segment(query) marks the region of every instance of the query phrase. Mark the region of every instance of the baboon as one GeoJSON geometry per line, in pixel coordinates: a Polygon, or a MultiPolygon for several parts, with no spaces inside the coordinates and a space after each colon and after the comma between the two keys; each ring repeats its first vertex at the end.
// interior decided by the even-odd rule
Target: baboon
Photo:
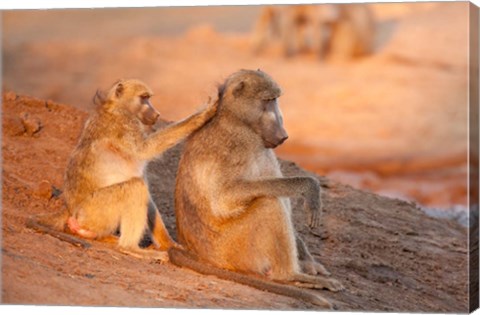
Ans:
{"type": "Polygon", "coordinates": [[[369,54],[373,52],[375,29],[374,17],[369,6],[365,4],[326,4],[322,5],[300,5],[278,6],[266,6],[262,11],[253,31],[253,49],[257,54],[263,51],[265,47],[276,40],[281,43],[284,55],[288,57],[304,52],[315,52],[320,59],[328,58],[337,59],[349,59],[369,54]]]}
{"type": "Polygon", "coordinates": [[[314,261],[302,240],[296,237],[291,217],[290,197],[303,197],[305,206],[309,213],[309,226],[313,228],[319,226],[321,206],[319,181],[311,177],[283,177],[276,157],[272,149],[284,142],[288,136],[283,126],[283,120],[277,101],[282,89],[263,71],[241,70],[231,75],[219,89],[217,115],[201,129],[189,136],[186,143],[177,174],[175,193],[175,200],[178,240],[188,253],[173,249],[169,251],[171,261],[175,264],[192,268],[203,273],[208,273],[278,293],[297,297],[325,307],[331,307],[330,303],[317,295],[284,285],[280,290],[274,282],[309,288],[325,288],[335,291],[341,290],[342,286],[338,281],[318,275],[316,273],[328,274],[321,264],[314,261]],[[301,269],[302,265],[309,266],[310,275],[301,269]],[[238,273],[258,276],[246,278],[238,273]],[[304,259],[305,265],[299,261],[299,256],[304,259]]]}
{"type": "Polygon", "coordinates": [[[282,47],[283,54],[288,57],[301,53],[313,51],[323,58],[327,41],[327,24],[331,19],[330,6],[306,5],[291,5],[287,6],[267,6],[262,10],[259,18],[255,26],[253,36],[253,49],[256,54],[260,53],[264,50],[266,46],[275,41],[279,41],[282,47]]]}
{"type": "Polygon", "coordinates": [[[206,109],[182,121],[152,133],[147,133],[145,129],[157,121],[159,114],[149,101],[153,94],[150,88],[139,80],[131,79],[118,81],[105,93],[97,92],[95,99],[98,107],[86,123],[77,146],[72,154],[66,169],[63,194],[67,210],[57,215],[41,217],[29,220],[28,225],[44,232],[52,230],[51,234],[81,246],[88,244],[62,232],[68,228],[70,232],[87,239],[99,239],[111,236],[119,229],[121,233],[117,243],[121,251],[137,256],[165,260],[169,257],[165,251],[157,251],[140,248],[139,243],[145,231],[151,232],[153,245],[162,250],[166,250],[175,245],[165,227],[158,211],[150,196],[144,174],[146,164],[205,124],[216,113],[216,103],[212,101],[206,109]]]}
{"type": "Polygon", "coordinates": [[[346,60],[371,54],[374,50],[375,38],[375,23],[372,11],[367,4],[355,3],[350,4],[341,4],[336,6],[338,13],[338,18],[331,22],[331,34],[328,43],[329,58],[336,60],[346,60]]]}

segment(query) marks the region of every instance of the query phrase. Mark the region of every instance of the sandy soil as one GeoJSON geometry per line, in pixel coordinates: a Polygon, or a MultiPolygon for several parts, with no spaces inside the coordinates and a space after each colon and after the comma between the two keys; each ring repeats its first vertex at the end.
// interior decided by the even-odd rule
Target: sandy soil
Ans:
{"type": "MultiPolygon", "coordinates": [[[[110,244],[94,242],[90,249],[80,249],[46,235],[39,234],[25,227],[25,220],[29,216],[61,209],[63,205],[56,189],[50,190],[50,185],[61,189],[64,170],[69,155],[75,144],[87,115],[86,111],[48,101],[26,97],[10,92],[3,95],[3,130],[2,153],[3,157],[2,192],[2,303],[12,304],[87,305],[246,309],[315,309],[311,305],[289,298],[261,291],[170,265],[137,259],[120,253],[110,244]],[[47,181],[51,184],[46,186],[41,181],[47,181]]],[[[343,292],[335,293],[324,291],[317,292],[335,303],[339,310],[349,310],[431,312],[467,312],[467,230],[454,221],[436,219],[426,216],[415,204],[360,191],[319,176],[323,187],[324,214],[322,227],[309,231],[304,224],[306,219],[298,200],[294,200],[294,223],[315,257],[321,261],[346,288],[343,292]]],[[[172,195],[175,172],[181,148],[177,147],[149,166],[148,175],[154,198],[171,233],[175,235],[172,195]]],[[[286,175],[306,173],[294,163],[282,161],[282,168],[286,175]]]]}
{"type": "Polygon", "coordinates": [[[289,59],[283,58],[275,44],[262,55],[257,56],[252,53],[250,32],[261,7],[233,7],[114,10],[43,11],[5,12],[3,21],[4,89],[72,105],[82,110],[91,110],[91,97],[97,88],[106,88],[119,77],[138,77],[151,85],[156,94],[154,104],[167,119],[176,120],[187,116],[201,105],[225,77],[240,68],[260,68],[268,72],[281,84],[285,92],[280,101],[290,139],[277,151],[281,157],[295,161],[305,168],[338,181],[385,195],[416,201],[431,207],[451,208],[456,205],[466,205],[467,161],[467,49],[468,3],[401,3],[397,4],[372,4],[379,26],[376,51],[373,56],[348,63],[321,62],[314,55],[308,54],[289,59]]]}

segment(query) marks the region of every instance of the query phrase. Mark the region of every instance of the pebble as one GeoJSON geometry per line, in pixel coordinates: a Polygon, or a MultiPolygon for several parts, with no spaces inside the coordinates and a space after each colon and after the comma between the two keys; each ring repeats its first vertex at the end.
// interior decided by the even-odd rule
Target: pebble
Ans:
{"type": "Polygon", "coordinates": [[[50,111],[54,109],[55,107],[55,103],[51,100],[47,100],[45,103],[46,108],[50,111]]]}
{"type": "Polygon", "coordinates": [[[3,94],[5,102],[6,101],[13,101],[17,99],[17,96],[15,92],[10,91],[8,92],[7,92],[3,94]]]}
{"type": "Polygon", "coordinates": [[[38,185],[36,188],[35,193],[35,195],[43,199],[45,199],[50,200],[53,194],[53,188],[50,182],[46,180],[42,180],[38,185]]]}
{"type": "Polygon", "coordinates": [[[39,118],[31,116],[29,113],[22,113],[21,115],[20,113],[20,118],[23,125],[28,136],[33,136],[38,133],[41,129],[42,128],[42,124],[39,118]]]}
{"type": "Polygon", "coordinates": [[[5,117],[4,120],[4,131],[7,135],[14,136],[19,136],[24,134],[26,130],[20,118],[13,116],[9,116],[11,117],[5,117]]]}

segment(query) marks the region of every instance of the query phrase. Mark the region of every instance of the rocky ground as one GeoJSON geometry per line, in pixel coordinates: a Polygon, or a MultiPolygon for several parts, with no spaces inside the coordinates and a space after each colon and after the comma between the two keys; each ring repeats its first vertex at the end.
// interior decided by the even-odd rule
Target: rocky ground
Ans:
{"type": "MultiPolygon", "coordinates": [[[[129,306],[241,309],[312,310],[316,307],[300,301],[266,292],[173,266],[134,258],[120,253],[110,244],[95,241],[90,249],[78,248],[50,236],[37,233],[25,227],[25,220],[32,215],[55,211],[62,208],[61,194],[62,179],[68,157],[76,142],[88,112],[74,107],[23,96],[9,92],[3,94],[2,115],[3,138],[2,143],[2,303],[11,304],[85,305],[104,306],[129,306]]],[[[319,177],[323,186],[324,214],[322,227],[311,231],[305,227],[305,216],[298,200],[293,200],[295,225],[316,258],[322,262],[345,287],[345,291],[336,293],[321,291],[316,292],[331,300],[341,311],[451,312],[468,312],[467,253],[467,230],[456,222],[428,217],[415,204],[362,191],[338,183],[325,177],[319,177]]],[[[171,233],[175,236],[174,216],[172,200],[173,183],[181,147],[177,147],[149,166],[148,173],[154,198],[171,233]]],[[[292,162],[282,161],[282,167],[286,175],[307,173],[292,162]]]]}

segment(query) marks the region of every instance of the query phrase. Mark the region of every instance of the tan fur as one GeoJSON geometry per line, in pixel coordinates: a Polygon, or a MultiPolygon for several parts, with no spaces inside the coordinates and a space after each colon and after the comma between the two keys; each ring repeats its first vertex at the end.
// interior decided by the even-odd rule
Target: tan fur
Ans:
{"type": "MultiPolygon", "coordinates": [[[[290,197],[303,197],[310,216],[309,225],[316,228],[319,224],[321,207],[320,188],[317,180],[309,177],[283,177],[276,157],[272,148],[282,143],[286,137],[276,99],[281,95],[281,89],[268,75],[261,71],[242,70],[231,75],[219,91],[219,108],[216,118],[188,138],[178,169],[175,196],[177,227],[180,242],[191,254],[214,268],[208,269],[213,274],[222,274],[217,268],[259,276],[278,282],[313,288],[325,288],[335,291],[342,289],[340,282],[315,274],[328,272],[322,266],[314,261],[302,240],[296,238],[291,216],[290,197]],[[305,264],[299,262],[299,255],[308,263],[311,275],[305,274],[302,268],[305,264]]],[[[268,290],[272,290],[267,281],[263,281],[263,286],[257,283],[253,286],[268,290]]],[[[324,299],[319,299],[316,304],[326,306],[324,299]]],[[[290,295],[289,291],[273,291],[290,295]]],[[[307,300],[314,301],[310,296],[307,300]]]]}
{"type": "Polygon", "coordinates": [[[157,120],[158,114],[149,102],[152,92],[143,82],[136,80],[120,80],[105,93],[97,93],[98,107],[86,123],[78,144],[71,156],[66,170],[63,194],[69,213],[55,216],[49,220],[29,220],[28,225],[33,228],[50,227],[56,236],[68,226],[70,231],[82,237],[100,239],[109,237],[120,228],[119,246],[122,251],[140,257],[150,257],[163,260],[168,258],[166,253],[139,248],[139,243],[147,228],[147,215],[153,228],[152,242],[159,248],[165,250],[175,245],[165,228],[157,209],[151,200],[144,174],[146,163],[174,145],[207,122],[216,113],[216,104],[211,105],[203,111],[192,116],[185,120],[152,133],[146,133],[147,128],[157,120]]]}
{"type": "Polygon", "coordinates": [[[266,6],[261,12],[253,31],[252,44],[255,54],[261,53],[269,45],[275,42],[280,42],[285,56],[293,56],[305,52],[314,52],[322,59],[326,58],[340,60],[348,60],[353,58],[367,55],[372,53],[374,48],[375,28],[375,23],[373,15],[369,6],[365,4],[325,4],[321,5],[299,5],[277,6],[266,6]]]}

